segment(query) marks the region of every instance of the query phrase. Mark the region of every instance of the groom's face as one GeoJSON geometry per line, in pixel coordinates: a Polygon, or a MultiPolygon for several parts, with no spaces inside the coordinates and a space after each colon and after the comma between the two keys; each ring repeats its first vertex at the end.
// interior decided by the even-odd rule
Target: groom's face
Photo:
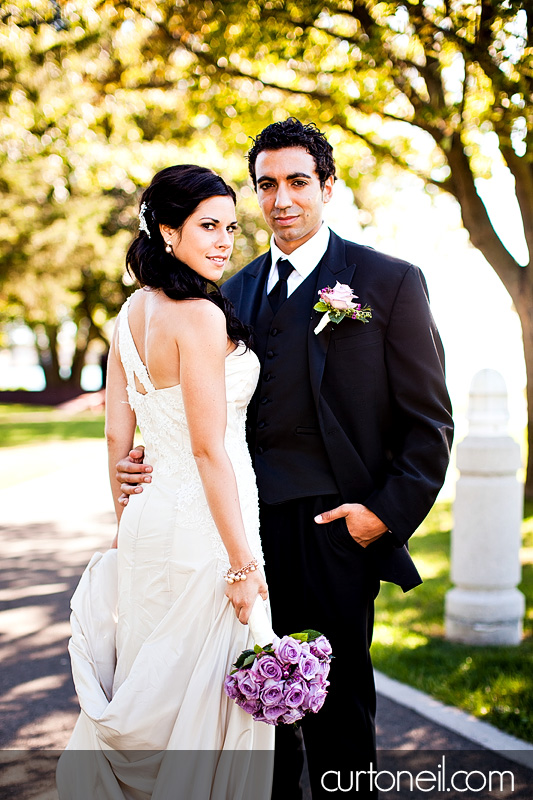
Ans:
{"type": "Polygon", "coordinates": [[[322,222],[323,206],[331,199],[334,177],[327,178],[325,185],[321,187],[313,156],[303,147],[289,147],[277,150],[266,150],[259,153],[255,162],[256,184],[259,204],[266,222],[273,232],[276,244],[284,253],[289,254],[310,239],[318,230],[322,222]]]}

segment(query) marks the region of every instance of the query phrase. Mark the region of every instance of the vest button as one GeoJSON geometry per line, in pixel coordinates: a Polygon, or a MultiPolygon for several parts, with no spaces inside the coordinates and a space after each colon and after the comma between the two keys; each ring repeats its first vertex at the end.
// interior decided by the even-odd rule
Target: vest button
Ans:
{"type": "Polygon", "coordinates": [[[256,449],[256,453],[260,455],[262,455],[264,451],[263,447],[259,446],[256,449]]]}
{"type": "Polygon", "coordinates": [[[272,336],[276,336],[279,332],[277,328],[272,328],[270,331],[270,335],[272,336]]]}
{"type": "Polygon", "coordinates": [[[258,429],[262,429],[266,427],[266,421],[262,420],[259,423],[258,421],[257,427],[258,429]]]}
{"type": "Polygon", "coordinates": [[[260,403],[263,405],[267,404],[269,402],[269,398],[267,397],[263,397],[260,399],[260,403]]]}
{"type": "Polygon", "coordinates": [[[273,358],[275,354],[274,355],[274,351],[270,350],[266,354],[268,358],[273,358]]]}
{"type": "Polygon", "coordinates": [[[272,373],[268,373],[266,374],[265,374],[263,379],[264,379],[265,382],[269,382],[274,376],[273,377],[272,373]]]}

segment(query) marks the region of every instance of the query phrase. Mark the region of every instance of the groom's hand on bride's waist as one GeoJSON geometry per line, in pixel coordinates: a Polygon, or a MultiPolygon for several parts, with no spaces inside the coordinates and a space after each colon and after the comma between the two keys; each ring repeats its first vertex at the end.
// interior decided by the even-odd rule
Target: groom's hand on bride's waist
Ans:
{"type": "Polygon", "coordinates": [[[121,487],[122,495],[118,498],[121,505],[127,506],[129,495],[139,493],[143,491],[142,483],[151,483],[151,478],[152,466],[143,464],[145,446],[139,445],[130,450],[128,456],[120,460],[116,466],[116,478],[121,487]]]}
{"type": "Polygon", "coordinates": [[[326,524],[341,518],[345,518],[348,531],[354,540],[363,547],[366,547],[381,536],[387,531],[387,526],[371,511],[363,505],[358,503],[346,503],[338,507],[324,512],[314,518],[317,524],[326,524]]]}

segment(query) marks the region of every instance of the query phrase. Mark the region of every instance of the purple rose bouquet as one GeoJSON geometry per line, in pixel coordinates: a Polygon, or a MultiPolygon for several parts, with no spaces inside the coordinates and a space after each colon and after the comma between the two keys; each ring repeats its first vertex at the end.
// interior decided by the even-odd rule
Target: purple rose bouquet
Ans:
{"type": "Polygon", "coordinates": [[[329,684],[328,677],[332,652],[330,644],[325,636],[314,630],[306,630],[280,638],[273,636],[273,643],[262,646],[257,644],[253,650],[244,650],[234,664],[234,668],[224,681],[225,693],[257,721],[275,725],[282,723],[295,723],[308,712],[317,713],[325,701],[329,684]]]}

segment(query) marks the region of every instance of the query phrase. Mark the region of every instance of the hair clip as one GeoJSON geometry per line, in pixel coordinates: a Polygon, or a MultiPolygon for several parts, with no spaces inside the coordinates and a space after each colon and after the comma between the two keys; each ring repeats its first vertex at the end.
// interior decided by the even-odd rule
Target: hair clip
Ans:
{"type": "Polygon", "coordinates": [[[139,231],[145,232],[150,239],[151,236],[150,231],[147,224],[145,216],[145,211],[149,209],[147,205],[144,201],[140,207],[139,216],[138,214],[139,220],[139,231]]]}

